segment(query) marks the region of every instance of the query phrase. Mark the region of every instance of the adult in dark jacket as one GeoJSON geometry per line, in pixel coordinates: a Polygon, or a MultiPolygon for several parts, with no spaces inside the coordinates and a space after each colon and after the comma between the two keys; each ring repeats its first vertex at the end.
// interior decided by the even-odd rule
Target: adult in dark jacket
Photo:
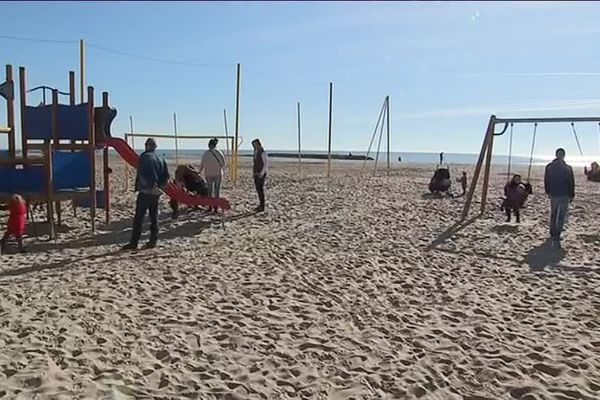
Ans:
{"type": "Polygon", "coordinates": [[[135,184],[135,189],[138,193],[131,240],[123,249],[136,249],[141,235],[141,231],[143,220],[147,211],[149,212],[151,223],[149,241],[144,248],[152,248],[156,246],[158,231],[158,207],[161,191],[167,185],[169,177],[168,169],[165,160],[156,155],[155,151],[157,146],[154,139],[148,138],[145,144],[145,152],[140,155],[135,184]]]}
{"type": "Polygon", "coordinates": [[[253,173],[255,186],[259,200],[259,206],[255,208],[255,212],[262,212],[265,208],[265,202],[264,187],[267,173],[268,161],[267,153],[265,152],[259,139],[253,139],[252,144],[254,150],[253,163],[253,173]]]}
{"type": "Polygon", "coordinates": [[[556,150],[556,157],[551,163],[546,166],[545,173],[545,191],[550,198],[551,202],[550,229],[551,240],[556,244],[560,244],[561,237],[560,237],[568,211],[569,204],[573,199],[575,195],[575,187],[573,169],[564,161],[565,155],[565,150],[561,148],[556,150]]]}

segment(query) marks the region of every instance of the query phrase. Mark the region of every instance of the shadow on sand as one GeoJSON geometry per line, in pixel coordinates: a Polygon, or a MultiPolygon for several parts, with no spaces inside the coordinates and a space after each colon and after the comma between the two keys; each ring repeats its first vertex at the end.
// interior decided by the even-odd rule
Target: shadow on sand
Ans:
{"type": "Polygon", "coordinates": [[[529,266],[531,271],[536,272],[542,271],[547,267],[556,267],[561,260],[565,258],[566,251],[556,244],[555,246],[551,240],[546,240],[544,243],[530,250],[525,258],[525,260],[529,266]]]}

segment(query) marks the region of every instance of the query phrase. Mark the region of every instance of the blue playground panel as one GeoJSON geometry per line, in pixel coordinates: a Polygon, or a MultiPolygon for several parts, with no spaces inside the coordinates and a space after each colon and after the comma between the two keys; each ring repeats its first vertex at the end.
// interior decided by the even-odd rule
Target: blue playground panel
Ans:
{"type": "Polygon", "coordinates": [[[43,167],[32,166],[24,169],[18,169],[4,168],[0,174],[0,192],[5,193],[35,193],[40,192],[43,190],[45,183],[45,172],[43,167]]]}
{"type": "MultiPolygon", "coordinates": [[[[57,151],[53,155],[53,187],[54,191],[81,189],[90,187],[91,180],[90,173],[90,158],[89,153],[82,151],[77,152],[57,151]]],[[[25,168],[3,168],[0,174],[0,192],[5,193],[38,193],[44,191],[46,178],[44,168],[40,166],[28,166],[25,168]]]]}
{"type": "Polygon", "coordinates": [[[48,105],[35,107],[29,106],[25,106],[24,114],[26,127],[29,139],[52,139],[52,119],[51,106],[48,105]]]}
{"type": "MultiPolygon", "coordinates": [[[[104,209],[105,207],[105,191],[103,190],[100,190],[96,191],[96,208],[100,209],[104,209]]],[[[84,198],[78,198],[74,200],[73,201],[73,202],[76,207],[87,208],[91,208],[91,199],[88,197],[84,198]]]]}
{"type": "MultiPolygon", "coordinates": [[[[85,103],[77,105],[65,105],[61,104],[57,105],[57,111],[58,139],[73,140],[88,140],[88,105],[85,103]]],[[[37,107],[29,106],[25,106],[25,123],[29,139],[45,140],[49,140],[53,139],[52,128],[52,105],[38,106],[37,107]]]]}
{"type": "Polygon", "coordinates": [[[71,105],[58,105],[57,116],[58,114],[58,129],[59,135],[58,139],[81,140],[88,140],[88,103],[83,104],[69,106],[71,105]]]}
{"type": "Polygon", "coordinates": [[[90,156],[88,152],[81,151],[75,152],[59,151],[55,151],[53,155],[53,176],[54,190],[65,190],[81,188],[88,188],[91,182],[90,169],[91,167],[90,156]]]}

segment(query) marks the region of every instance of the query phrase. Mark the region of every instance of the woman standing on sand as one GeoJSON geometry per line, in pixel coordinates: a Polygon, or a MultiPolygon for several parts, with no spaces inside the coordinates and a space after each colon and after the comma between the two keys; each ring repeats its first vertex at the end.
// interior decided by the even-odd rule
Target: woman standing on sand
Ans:
{"type": "MultiPolygon", "coordinates": [[[[208,150],[203,153],[199,169],[200,173],[204,172],[204,174],[208,188],[208,196],[217,198],[220,197],[220,190],[223,173],[223,169],[225,164],[225,160],[221,151],[217,149],[218,139],[213,137],[208,144],[208,150]]],[[[211,207],[211,211],[217,212],[217,207],[211,207]]]]}
{"type": "Polygon", "coordinates": [[[259,200],[259,206],[255,208],[255,212],[262,212],[265,208],[265,201],[264,188],[268,165],[268,157],[259,139],[253,139],[252,144],[254,150],[253,165],[253,173],[255,186],[259,200]]]}

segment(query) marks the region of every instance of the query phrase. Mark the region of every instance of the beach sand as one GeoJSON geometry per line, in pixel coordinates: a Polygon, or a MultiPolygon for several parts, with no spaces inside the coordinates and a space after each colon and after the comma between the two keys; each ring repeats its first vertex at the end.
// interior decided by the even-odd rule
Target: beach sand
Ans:
{"type": "MultiPolygon", "coordinates": [[[[113,223],[104,226],[100,210],[96,237],[89,236],[89,210],[79,210],[76,220],[67,204],[57,242],[28,238],[29,253],[3,255],[0,259],[0,399],[436,399],[443,400],[524,399],[600,399],[600,267],[599,184],[585,182],[579,171],[577,193],[566,230],[563,252],[546,246],[549,201],[543,194],[540,168],[534,171],[534,195],[529,199],[520,224],[507,224],[496,205],[506,178],[500,169],[494,169],[488,209],[483,216],[457,231],[447,231],[458,218],[464,198],[433,198],[426,193],[432,167],[396,165],[389,175],[361,174],[361,163],[335,162],[332,178],[327,180],[323,163],[305,164],[303,177],[299,180],[296,164],[273,161],[267,185],[267,212],[255,216],[251,211],[257,203],[248,168],[244,168],[236,189],[227,181],[221,193],[234,204],[223,230],[219,216],[185,210],[177,221],[171,221],[166,199],[162,203],[160,243],[156,249],[123,253],[118,249],[129,240],[135,194],[125,191],[124,166],[113,162],[113,223]]],[[[42,235],[48,228],[39,224],[36,231],[42,235]]],[[[462,168],[453,167],[454,179],[462,168]]]]}

